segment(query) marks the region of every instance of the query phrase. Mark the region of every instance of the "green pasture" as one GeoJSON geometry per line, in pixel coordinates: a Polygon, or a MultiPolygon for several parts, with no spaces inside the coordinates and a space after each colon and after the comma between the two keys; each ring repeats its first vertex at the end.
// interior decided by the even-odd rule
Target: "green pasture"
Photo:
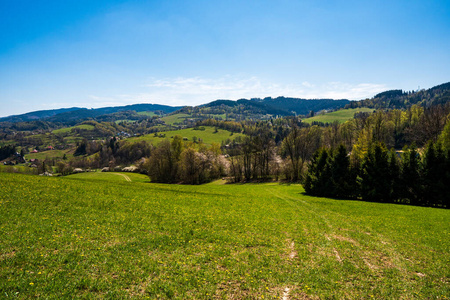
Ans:
{"type": "Polygon", "coordinates": [[[25,155],[26,160],[33,159],[43,160],[47,158],[53,159],[51,158],[63,158],[64,154],[66,154],[67,159],[69,159],[73,157],[73,149],[67,149],[63,150],[48,150],[40,152],[34,153],[29,153],[25,155]]]}
{"type": "Polygon", "coordinates": [[[141,112],[137,112],[138,115],[149,116],[147,117],[152,117],[158,115],[155,112],[151,111],[143,111],[141,112]]]}
{"type": "Polygon", "coordinates": [[[74,174],[66,177],[72,179],[80,179],[99,180],[113,182],[128,182],[132,183],[141,182],[150,182],[149,176],[145,175],[136,173],[124,172],[103,172],[97,171],[99,172],[89,172],[74,174]]]}
{"type": "Polygon", "coordinates": [[[303,119],[302,121],[306,123],[311,123],[315,121],[320,122],[327,123],[331,123],[335,121],[338,121],[339,123],[343,123],[348,120],[353,118],[355,113],[360,112],[372,112],[375,110],[370,108],[364,107],[360,107],[362,108],[344,109],[340,110],[323,114],[320,114],[310,118],[303,119]]]}
{"type": "Polygon", "coordinates": [[[161,118],[165,123],[169,125],[173,125],[176,123],[180,123],[184,121],[185,119],[193,117],[190,115],[192,114],[176,113],[178,114],[174,114],[167,116],[161,118]]]}
{"type": "Polygon", "coordinates": [[[82,130],[91,131],[95,129],[95,126],[87,124],[80,124],[82,125],[78,125],[70,127],[58,129],[52,131],[53,134],[61,134],[68,133],[72,132],[73,129],[77,129],[77,128],[82,130]]]}
{"type": "Polygon", "coordinates": [[[281,299],[284,295],[290,299],[445,299],[450,297],[450,210],[330,199],[305,196],[301,185],[251,184],[190,186],[157,184],[115,180],[93,180],[96,173],[53,178],[25,175],[0,173],[0,294],[2,298],[87,299],[123,299],[130,298],[171,299],[281,299]]]}
{"type": "Polygon", "coordinates": [[[0,172],[11,173],[31,174],[37,175],[39,173],[38,172],[37,168],[30,167],[25,165],[15,165],[13,166],[0,164],[0,172]]]}
{"type": "Polygon", "coordinates": [[[202,139],[204,144],[209,145],[213,143],[219,143],[228,139],[234,140],[233,139],[239,136],[243,137],[244,135],[240,133],[233,133],[233,134],[229,131],[221,129],[216,129],[219,130],[215,133],[214,127],[207,126],[203,126],[204,130],[195,130],[194,128],[190,128],[172,131],[158,132],[156,137],[152,134],[126,139],[129,141],[145,141],[150,142],[154,145],[158,145],[162,140],[166,139],[170,139],[175,136],[178,135],[185,137],[192,142],[194,136],[202,139]],[[163,136],[165,133],[165,137],[160,137],[161,133],[163,136]]]}

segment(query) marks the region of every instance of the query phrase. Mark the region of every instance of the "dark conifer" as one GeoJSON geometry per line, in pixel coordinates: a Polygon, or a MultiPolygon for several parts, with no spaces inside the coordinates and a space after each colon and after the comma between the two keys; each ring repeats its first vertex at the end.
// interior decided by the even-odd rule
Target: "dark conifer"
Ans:
{"type": "Polygon", "coordinates": [[[401,182],[402,198],[409,199],[409,203],[415,205],[421,205],[422,203],[421,199],[422,193],[422,189],[420,172],[421,166],[420,160],[420,156],[416,149],[414,145],[409,149],[405,150],[403,154],[402,161],[403,161],[401,175],[401,182]]]}
{"type": "Polygon", "coordinates": [[[389,163],[390,185],[390,202],[394,202],[400,198],[400,167],[398,159],[397,154],[394,149],[391,149],[390,153],[389,154],[389,163]]]}
{"type": "Polygon", "coordinates": [[[306,193],[313,195],[320,196],[332,196],[332,192],[331,171],[329,159],[329,151],[326,149],[316,150],[309,164],[308,169],[305,180],[305,185],[304,185],[306,193]]]}
{"type": "Polygon", "coordinates": [[[350,161],[347,152],[346,148],[342,145],[340,145],[335,154],[332,160],[331,167],[331,178],[333,187],[332,191],[333,197],[342,198],[351,198],[353,195],[352,184],[355,180],[352,175],[352,172],[350,172],[350,161]]]}
{"type": "Polygon", "coordinates": [[[390,178],[388,158],[386,149],[382,145],[378,144],[371,147],[368,152],[363,161],[361,178],[362,176],[361,187],[361,195],[364,200],[380,202],[386,202],[390,200],[390,188],[391,182],[390,178]]]}

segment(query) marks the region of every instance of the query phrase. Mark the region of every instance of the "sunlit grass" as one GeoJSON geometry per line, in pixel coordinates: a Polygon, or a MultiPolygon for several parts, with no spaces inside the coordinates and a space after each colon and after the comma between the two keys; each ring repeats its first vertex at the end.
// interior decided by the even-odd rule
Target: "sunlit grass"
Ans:
{"type": "Polygon", "coordinates": [[[69,159],[73,157],[73,149],[66,149],[62,150],[50,150],[42,151],[35,153],[31,153],[31,152],[25,155],[26,160],[34,159],[43,160],[47,158],[51,159],[54,158],[63,158],[65,153],[67,159],[69,159]]]}
{"type": "Polygon", "coordinates": [[[191,116],[191,114],[179,113],[175,114],[174,114],[167,116],[161,118],[165,123],[169,125],[173,125],[176,123],[182,123],[186,118],[190,118],[191,116]]]}
{"type": "Polygon", "coordinates": [[[58,134],[69,133],[74,129],[78,129],[91,131],[95,129],[95,126],[87,124],[80,124],[82,125],[78,125],[71,127],[69,127],[58,129],[52,131],[53,134],[58,134]]]}
{"type": "Polygon", "coordinates": [[[306,297],[328,299],[428,299],[449,297],[450,210],[310,197],[302,194],[303,188],[298,185],[258,184],[183,186],[120,181],[117,175],[109,174],[111,181],[95,178],[95,172],[82,175],[54,178],[0,173],[0,294],[4,297],[60,299],[65,298],[157,298],[198,299],[227,298],[242,299],[281,298],[285,288],[289,287],[291,300],[306,297]]]}
{"type": "Polygon", "coordinates": [[[233,134],[229,131],[218,128],[216,133],[215,128],[210,126],[203,126],[204,130],[195,130],[194,128],[190,128],[172,131],[158,132],[156,138],[154,134],[150,134],[138,137],[129,138],[128,141],[145,141],[150,142],[154,145],[158,145],[162,140],[166,139],[170,139],[175,136],[179,135],[183,137],[192,142],[194,137],[201,138],[204,144],[210,145],[213,143],[220,143],[228,139],[232,140],[239,136],[243,137],[244,135],[240,133],[233,133],[233,134]],[[164,137],[160,137],[159,135],[165,135],[164,137]]]}
{"type": "Polygon", "coordinates": [[[306,118],[302,120],[303,122],[307,123],[311,123],[315,121],[325,123],[331,123],[335,121],[338,121],[339,123],[343,123],[348,120],[353,118],[355,113],[360,112],[372,112],[375,110],[370,108],[364,107],[360,107],[362,108],[347,109],[343,109],[336,111],[328,113],[316,115],[316,116],[310,118],[306,118]]]}
{"type": "Polygon", "coordinates": [[[70,175],[65,178],[78,179],[101,180],[106,181],[113,182],[151,182],[148,176],[143,174],[126,172],[102,172],[98,171],[96,172],[87,172],[70,175]]]}

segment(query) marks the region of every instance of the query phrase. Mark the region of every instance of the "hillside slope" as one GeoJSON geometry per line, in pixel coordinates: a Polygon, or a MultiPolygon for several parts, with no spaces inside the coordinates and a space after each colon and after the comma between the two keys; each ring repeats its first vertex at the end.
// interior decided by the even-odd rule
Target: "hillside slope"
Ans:
{"type": "Polygon", "coordinates": [[[0,291],[2,295],[18,295],[25,299],[43,295],[51,299],[77,298],[102,299],[106,298],[197,299],[281,299],[288,289],[289,299],[445,299],[449,296],[448,257],[450,242],[449,210],[331,199],[305,196],[300,185],[259,184],[235,185],[205,185],[199,186],[169,185],[140,182],[130,175],[131,181],[123,180],[120,175],[96,173],[54,178],[0,173],[0,235],[2,239],[0,246],[0,291]]]}
{"type": "Polygon", "coordinates": [[[450,82],[448,82],[426,90],[412,91],[392,90],[383,92],[376,95],[373,98],[359,101],[354,101],[345,106],[347,108],[368,107],[378,109],[405,109],[410,107],[413,105],[418,105],[426,107],[443,104],[450,103],[450,82]]]}
{"type": "Polygon", "coordinates": [[[249,111],[255,114],[265,114],[286,116],[289,115],[305,115],[312,111],[331,110],[343,107],[351,102],[348,100],[316,99],[311,99],[311,100],[296,98],[280,97],[274,98],[268,97],[263,99],[255,98],[249,100],[247,99],[241,99],[236,101],[226,100],[217,100],[204,105],[203,107],[215,108],[220,107],[225,108],[229,107],[229,112],[236,112],[249,111]]]}
{"type": "Polygon", "coordinates": [[[173,112],[183,107],[180,106],[173,107],[165,105],[153,104],[135,104],[131,105],[112,107],[106,107],[93,109],[81,108],[77,107],[52,110],[45,110],[33,112],[1,118],[0,117],[0,122],[22,122],[40,120],[51,122],[72,123],[81,121],[90,118],[95,118],[100,116],[129,111],[140,112],[149,111],[154,112],[159,111],[165,114],[173,112]]]}

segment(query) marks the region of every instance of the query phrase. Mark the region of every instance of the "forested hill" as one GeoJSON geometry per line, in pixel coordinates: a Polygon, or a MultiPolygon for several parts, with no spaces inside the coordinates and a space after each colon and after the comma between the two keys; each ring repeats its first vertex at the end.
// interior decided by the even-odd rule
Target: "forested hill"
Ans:
{"type": "MultiPolygon", "coordinates": [[[[306,115],[312,111],[331,110],[342,108],[351,101],[347,100],[315,99],[313,100],[281,97],[273,98],[268,97],[263,99],[255,98],[249,99],[241,99],[236,101],[226,100],[217,100],[204,105],[198,106],[200,112],[202,108],[218,109],[222,110],[226,113],[237,112],[245,116],[254,115],[278,115],[282,116],[293,115],[306,115]]],[[[37,111],[24,114],[0,118],[0,122],[7,122],[11,123],[35,121],[42,121],[59,123],[68,125],[72,125],[88,119],[93,119],[99,121],[111,121],[123,119],[132,119],[137,116],[130,117],[130,113],[149,112],[156,112],[159,114],[168,114],[184,108],[180,106],[174,107],[165,105],[151,104],[136,104],[132,105],[91,109],[75,107],[62,109],[37,111]]]]}
{"type": "Polygon", "coordinates": [[[427,90],[413,91],[392,90],[383,92],[376,95],[373,98],[359,101],[354,101],[346,105],[346,108],[368,107],[378,109],[406,109],[416,104],[424,107],[428,107],[441,104],[450,103],[450,82],[433,87],[427,90]]]}
{"type": "Polygon", "coordinates": [[[180,106],[174,107],[165,105],[153,104],[133,104],[135,105],[130,105],[114,107],[108,107],[93,109],[81,108],[77,107],[51,110],[45,110],[32,112],[24,114],[0,118],[0,122],[11,122],[11,123],[32,121],[41,120],[53,122],[61,122],[65,123],[70,122],[78,122],[90,118],[95,118],[100,116],[129,111],[142,112],[146,111],[157,112],[161,112],[165,114],[173,112],[183,107],[180,106]]]}
{"type": "Polygon", "coordinates": [[[236,101],[226,100],[217,100],[204,105],[202,106],[211,108],[219,106],[223,108],[229,107],[235,109],[237,108],[243,110],[252,111],[256,113],[263,114],[280,115],[284,116],[289,115],[306,115],[312,111],[331,110],[341,108],[350,103],[350,101],[345,99],[341,100],[323,99],[311,99],[311,100],[296,98],[280,97],[274,98],[269,97],[262,99],[258,98],[246,99],[241,99],[236,101]]]}
{"type": "Polygon", "coordinates": [[[74,107],[70,108],[66,108],[50,110],[45,110],[35,111],[19,115],[16,115],[0,118],[0,122],[14,122],[12,123],[18,122],[33,121],[47,118],[60,114],[79,110],[82,108],[77,107],[74,107]]]}

